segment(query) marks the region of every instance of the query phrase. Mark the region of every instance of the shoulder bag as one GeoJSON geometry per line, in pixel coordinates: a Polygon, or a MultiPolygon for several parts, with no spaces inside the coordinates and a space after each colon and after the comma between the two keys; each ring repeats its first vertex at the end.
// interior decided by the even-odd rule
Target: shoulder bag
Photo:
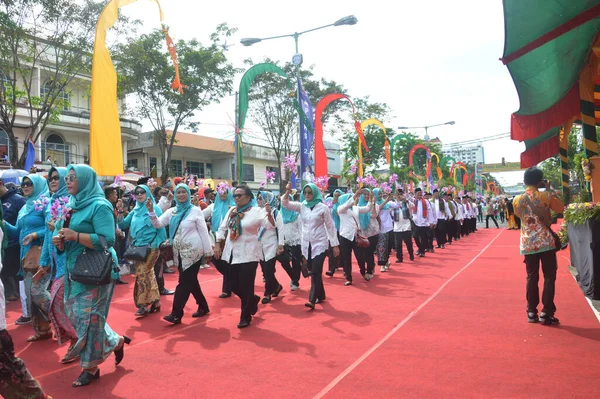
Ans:
{"type": "Polygon", "coordinates": [[[352,214],[353,221],[354,220],[357,225],[356,240],[358,247],[365,248],[369,247],[370,243],[368,239],[363,233],[360,227],[360,226],[352,214]]]}
{"type": "Polygon", "coordinates": [[[77,258],[73,269],[70,274],[70,279],[81,284],[92,285],[107,285],[111,279],[111,273],[113,270],[118,271],[118,267],[114,262],[111,254],[108,250],[108,246],[106,240],[103,236],[99,235],[98,237],[102,246],[101,250],[92,249],[85,247],[83,251],[77,258]]]}

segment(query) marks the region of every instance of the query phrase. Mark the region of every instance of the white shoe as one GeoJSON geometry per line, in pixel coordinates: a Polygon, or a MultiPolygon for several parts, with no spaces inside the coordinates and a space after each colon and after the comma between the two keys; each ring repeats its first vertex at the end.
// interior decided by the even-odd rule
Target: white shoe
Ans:
{"type": "Polygon", "coordinates": [[[291,285],[291,291],[298,291],[300,289],[299,286],[293,285],[291,285]]]}
{"type": "Polygon", "coordinates": [[[385,266],[381,266],[380,269],[381,272],[385,272],[387,271],[387,267],[385,266]]]}

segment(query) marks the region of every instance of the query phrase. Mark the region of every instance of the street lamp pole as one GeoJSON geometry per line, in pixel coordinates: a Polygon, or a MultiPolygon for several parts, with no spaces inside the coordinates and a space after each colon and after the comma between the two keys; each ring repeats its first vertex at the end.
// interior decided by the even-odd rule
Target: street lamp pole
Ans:
{"type": "MultiPolygon", "coordinates": [[[[358,22],[357,18],[353,15],[349,15],[338,20],[331,24],[326,25],[291,34],[282,35],[263,38],[244,38],[240,40],[240,43],[245,46],[250,46],[262,41],[282,38],[287,37],[292,37],[295,42],[295,53],[292,58],[292,62],[294,65],[297,78],[297,83],[300,81],[300,67],[303,61],[302,54],[299,53],[299,37],[304,34],[329,27],[333,26],[354,25],[358,22]]],[[[300,85],[297,84],[297,95],[296,95],[298,103],[301,107],[300,94],[300,85]]],[[[302,143],[302,133],[301,129],[302,123],[302,119],[299,114],[300,128],[300,143],[302,143]]],[[[303,171],[306,166],[301,163],[300,173],[300,180],[302,177],[303,171]]]]}
{"type": "Polygon", "coordinates": [[[425,133],[424,140],[429,142],[430,138],[428,135],[428,129],[434,127],[442,126],[447,125],[454,125],[456,121],[450,121],[443,123],[439,124],[431,125],[416,127],[403,127],[405,126],[398,127],[399,130],[418,129],[425,129],[425,133]]]}

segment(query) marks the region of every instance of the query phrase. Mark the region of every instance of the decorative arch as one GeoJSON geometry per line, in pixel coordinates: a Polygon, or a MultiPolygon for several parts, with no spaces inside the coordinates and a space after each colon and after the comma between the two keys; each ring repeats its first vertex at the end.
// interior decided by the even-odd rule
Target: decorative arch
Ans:
{"type": "MultiPolygon", "coordinates": [[[[427,163],[426,175],[425,177],[427,181],[431,173],[431,160],[430,162],[431,154],[430,149],[426,146],[422,144],[418,144],[414,146],[410,149],[409,156],[409,167],[413,167],[413,160],[414,154],[417,150],[421,149],[425,150],[428,156],[429,160],[427,163]]],[[[410,188],[412,192],[413,190],[413,183],[411,180],[410,184],[410,188]]],[[[413,171],[411,170],[409,174],[412,178],[413,174],[413,171]]]]}
{"type": "MultiPolygon", "coordinates": [[[[382,122],[374,118],[371,118],[366,120],[361,123],[361,129],[364,131],[367,127],[371,125],[375,125],[379,127],[383,131],[384,137],[384,145],[386,160],[387,163],[390,164],[391,158],[390,147],[390,143],[387,137],[387,132],[385,127],[382,122]]],[[[358,147],[359,169],[359,176],[363,177],[363,172],[362,151],[361,144],[359,141],[358,147]]]]}
{"type": "Polygon", "coordinates": [[[397,143],[401,138],[410,139],[409,135],[404,133],[400,133],[393,137],[391,141],[390,148],[390,167],[395,165],[394,160],[395,146],[397,143]]]}
{"type": "Polygon", "coordinates": [[[443,172],[441,168],[440,159],[438,155],[434,153],[431,153],[431,161],[433,164],[433,158],[435,157],[437,161],[437,165],[436,170],[438,176],[438,180],[441,180],[443,177],[443,172]]]}
{"type": "Polygon", "coordinates": [[[452,161],[453,165],[456,163],[456,159],[451,156],[443,156],[441,159],[441,165],[447,165],[447,163],[448,161],[452,161]]]}

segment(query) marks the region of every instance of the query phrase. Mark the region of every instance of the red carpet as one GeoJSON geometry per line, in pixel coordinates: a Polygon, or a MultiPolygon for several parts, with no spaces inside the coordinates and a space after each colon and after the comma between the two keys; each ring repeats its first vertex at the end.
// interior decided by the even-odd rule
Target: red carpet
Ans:
{"type": "MultiPolygon", "coordinates": [[[[116,331],[134,338],[122,364],[115,368],[112,356],[101,368],[102,378],[88,387],[76,389],[69,387],[80,371],[77,364],[62,366],[58,362],[67,347],[58,348],[54,340],[25,345],[25,338],[31,334],[31,326],[9,326],[20,355],[50,395],[56,398],[262,398],[267,397],[290,398],[374,398],[472,398],[536,398],[591,398],[600,396],[600,374],[595,361],[600,351],[598,321],[566,267],[568,261],[560,256],[556,301],[562,325],[550,327],[526,323],[524,266],[518,252],[518,232],[482,228],[478,233],[416,261],[393,265],[390,273],[379,273],[369,282],[363,281],[355,270],[355,285],[345,288],[341,272],[332,279],[325,277],[327,301],[311,313],[305,306],[310,281],[303,279],[301,292],[289,293],[289,278],[280,270],[278,276],[285,289],[270,305],[261,305],[250,329],[238,330],[239,302],[237,298],[218,299],[222,279],[214,268],[200,271],[201,285],[211,307],[209,318],[191,319],[194,306],[189,306],[182,325],[171,326],[160,320],[170,309],[172,297],[163,297],[163,312],[135,321],[132,298],[133,277],[127,277],[128,286],[118,286],[108,321],[116,331]]],[[[12,323],[19,315],[20,303],[10,303],[7,316],[12,323]]],[[[169,274],[167,286],[174,289],[175,276],[169,274]]],[[[258,271],[257,294],[264,289],[258,271]]]]}

